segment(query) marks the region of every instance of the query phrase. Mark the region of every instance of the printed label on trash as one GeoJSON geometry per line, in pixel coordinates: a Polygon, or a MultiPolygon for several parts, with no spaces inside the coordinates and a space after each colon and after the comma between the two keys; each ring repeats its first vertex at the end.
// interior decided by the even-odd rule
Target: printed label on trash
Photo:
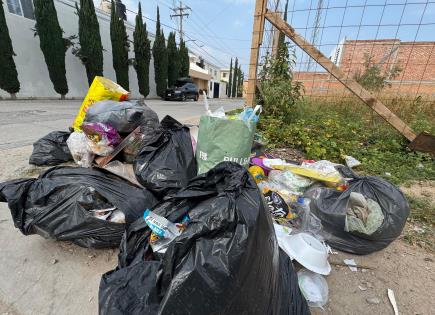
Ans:
{"type": "Polygon", "coordinates": [[[273,191],[269,191],[264,194],[264,196],[266,201],[269,208],[270,213],[274,216],[276,217],[285,218],[289,213],[289,207],[283,198],[277,193],[273,191]]]}
{"type": "Polygon", "coordinates": [[[235,162],[242,165],[247,165],[249,162],[249,156],[248,158],[244,157],[240,158],[235,157],[231,157],[225,156],[224,159],[224,161],[235,162]]]}
{"type": "Polygon", "coordinates": [[[153,215],[153,214],[149,209],[144,212],[144,218],[146,223],[155,234],[160,237],[164,238],[165,236],[165,227],[168,225],[169,221],[168,221],[164,218],[159,216],[153,215]]]}

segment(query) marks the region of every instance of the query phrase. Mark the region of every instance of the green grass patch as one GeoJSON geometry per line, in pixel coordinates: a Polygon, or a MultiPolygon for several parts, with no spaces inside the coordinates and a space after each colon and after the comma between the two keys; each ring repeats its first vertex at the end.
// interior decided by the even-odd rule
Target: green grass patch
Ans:
{"type": "MultiPolygon", "coordinates": [[[[408,141],[388,124],[358,100],[347,100],[332,102],[327,102],[320,100],[306,100],[297,103],[294,109],[294,114],[290,123],[284,123],[280,117],[270,117],[265,113],[259,123],[259,129],[266,138],[270,147],[294,147],[304,152],[309,159],[324,159],[343,164],[343,155],[350,155],[361,161],[362,165],[357,170],[365,174],[376,175],[383,177],[396,184],[401,184],[411,180],[435,180],[435,161],[432,155],[412,151],[407,148],[408,141]]],[[[435,133],[435,119],[434,102],[397,100],[387,105],[393,110],[417,132],[424,131],[435,133]]]]}

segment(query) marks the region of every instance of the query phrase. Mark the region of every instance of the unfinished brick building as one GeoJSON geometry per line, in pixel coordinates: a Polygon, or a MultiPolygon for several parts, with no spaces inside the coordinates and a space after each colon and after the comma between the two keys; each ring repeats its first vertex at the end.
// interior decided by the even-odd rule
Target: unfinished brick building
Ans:
{"type": "MultiPolygon", "coordinates": [[[[422,96],[431,98],[435,98],[435,42],[403,42],[398,39],[385,39],[381,40],[345,40],[336,47],[330,56],[331,60],[345,72],[349,78],[354,78],[356,74],[364,72],[365,67],[364,64],[370,57],[370,65],[375,66],[381,69],[381,73],[388,75],[394,73],[394,69],[400,69],[395,76],[387,78],[388,85],[380,92],[384,95],[396,95],[412,97],[422,96]]],[[[348,93],[345,88],[327,72],[308,72],[295,72],[295,79],[303,82],[307,95],[328,95],[335,96],[338,94],[348,93]]]]}

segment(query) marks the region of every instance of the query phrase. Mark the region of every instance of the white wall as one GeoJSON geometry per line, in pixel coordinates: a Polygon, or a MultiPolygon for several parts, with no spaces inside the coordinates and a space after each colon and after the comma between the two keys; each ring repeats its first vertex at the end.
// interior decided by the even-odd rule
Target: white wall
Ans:
{"type": "MultiPolygon", "coordinates": [[[[44,58],[39,46],[39,37],[34,37],[34,33],[32,29],[35,25],[35,21],[10,13],[7,6],[6,1],[4,1],[4,9],[7,23],[14,50],[17,56],[14,57],[17,68],[21,89],[17,96],[20,97],[39,97],[43,98],[60,97],[54,90],[50,80],[44,58]]],[[[78,58],[73,55],[69,49],[66,54],[66,72],[69,89],[69,93],[65,97],[83,98],[86,93],[88,86],[85,68],[78,58]]],[[[112,58],[110,36],[110,16],[101,10],[96,9],[100,27],[100,31],[104,52],[104,76],[115,81],[116,79],[112,64],[112,58]]],[[[64,37],[78,34],[78,17],[75,13],[74,1],[70,0],[54,0],[60,25],[64,32],[64,37]]],[[[135,69],[131,66],[129,72],[130,89],[132,98],[140,97],[135,69]]],[[[149,77],[150,81],[150,93],[147,98],[156,97],[154,75],[153,60],[151,60],[149,77]]],[[[128,37],[132,42],[133,36],[134,26],[126,24],[128,37]]],[[[129,57],[134,58],[133,46],[131,42],[129,57]]],[[[6,97],[10,96],[4,91],[0,89],[0,96],[6,97]]],[[[153,42],[154,36],[149,33],[149,39],[153,42]]]]}

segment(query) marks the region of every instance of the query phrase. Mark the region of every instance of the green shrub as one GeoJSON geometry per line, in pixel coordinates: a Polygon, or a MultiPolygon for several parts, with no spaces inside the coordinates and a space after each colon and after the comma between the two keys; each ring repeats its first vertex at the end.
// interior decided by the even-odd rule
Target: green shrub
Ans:
{"type": "MultiPolygon", "coordinates": [[[[260,120],[259,129],[266,138],[270,147],[294,147],[303,151],[308,159],[324,159],[340,163],[344,162],[343,155],[351,155],[363,163],[357,170],[366,174],[382,176],[395,183],[401,183],[408,180],[435,179],[435,159],[428,154],[414,152],[407,148],[408,141],[381,119],[374,115],[366,108],[358,103],[350,101],[346,103],[338,102],[334,104],[306,101],[298,102],[291,114],[293,118],[291,124],[279,118],[265,116],[260,120]]],[[[422,112],[406,118],[417,131],[426,130],[432,133],[435,129],[433,120],[429,119],[427,113],[422,112]]]]}

